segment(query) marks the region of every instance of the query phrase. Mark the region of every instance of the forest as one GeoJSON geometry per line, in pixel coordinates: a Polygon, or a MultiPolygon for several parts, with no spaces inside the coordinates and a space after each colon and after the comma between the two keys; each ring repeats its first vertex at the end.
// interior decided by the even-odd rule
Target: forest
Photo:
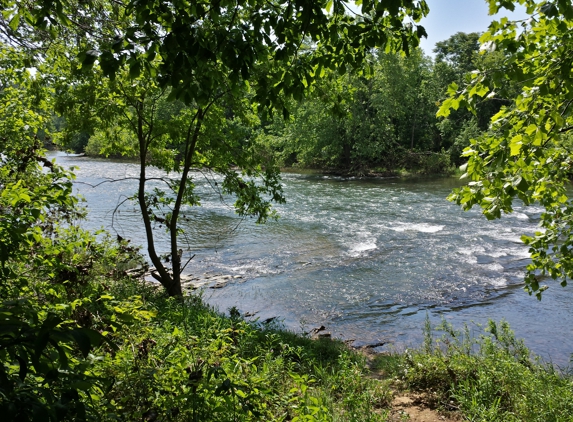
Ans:
{"type": "Polygon", "coordinates": [[[420,348],[373,356],[334,339],[295,334],[274,323],[248,322],[235,307],[223,314],[209,307],[198,294],[183,294],[182,276],[188,262],[182,258],[183,209],[201,206],[202,198],[192,178],[194,169],[206,169],[220,175],[220,193],[234,197],[234,211],[261,224],[277,216],[272,204],[285,203],[280,168],[314,169],[346,175],[449,174],[459,169],[468,184],[453,191],[448,199],[467,211],[476,205],[487,219],[499,219],[512,212],[516,202],[541,206],[538,231],[521,237],[532,259],[524,270],[524,290],[540,299],[554,279],[564,287],[573,273],[573,206],[568,196],[572,159],[569,133],[572,126],[573,9],[570,1],[488,0],[490,14],[522,4],[533,18],[520,23],[501,18],[482,34],[461,32],[437,44],[433,60],[417,47],[426,33],[419,21],[430,12],[425,0],[356,1],[361,13],[352,12],[345,1],[229,0],[200,1],[1,0],[0,33],[0,413],[10,421],[134,420],[155,421],[405,421],[411,416],[395,407],[394,397],[416,393],[423,406],[444,418],[489,421],[566,421],[573,412],[570,371],[536,359],[504,322],[490,322],[485,333],[477,336],[443,322],[441,339],[436,339],[428,319],[420,348]],[[75,173],[46,158],[46,148],[60,148],[94,156],[123,157],[138,164],[137,190],[130,199],[140,214],[147,244],[140,246],[103,231],[90,231],[81,226],[87,212],[74,190],[75,173]],[[155,248],[159,233],[168,233],[169,247],[167,254],[155,248]],[[153,177],[152,168],[161,169],[174,177],[153,177]],[[153,284],[139,277],[152,266],[153,284]]]}
{"type": "MultiPolygon", "coordinates": [[[[312,93],[301,101],[291,100],[288,106],[289,116],[285,119],[282,114],[265,118],[259,113],[248,122],[236,121],[241,129],[239,136],[251,138],[255,145],[281,167],[308,168],[354,175],[414,173],[429,174],[447,174],[463,163],[462,150],[469,145],[472,138],[487,130],[489,120],[507,100],[503,98],[485,98],[475,115],[461,109],[445,118],[435,117],[440,105],[447,97],[448,86],[452,83],[462,85],[470,72],[497,64],[500,59],[500,52],[479,53],[479,33],[458,33],[436,45],[434,60],[417,47],[409,54],[375,51],[369,52],[365,66],[327,73],[312,93]]],[[[94,156],[136,157],[137,151],[135,137],[127,127],[116,126],[102,128],[98,122],[89,127],[74,126],[66,123],[65,114],[54,119],[54,128],[60,135],[59,147],[94,156]],[[110,135],[114,140],[113,146],[109,144],[110,135]]],[[[230,107],[225,112],[231,117],[234,111],[230,107]]]]}

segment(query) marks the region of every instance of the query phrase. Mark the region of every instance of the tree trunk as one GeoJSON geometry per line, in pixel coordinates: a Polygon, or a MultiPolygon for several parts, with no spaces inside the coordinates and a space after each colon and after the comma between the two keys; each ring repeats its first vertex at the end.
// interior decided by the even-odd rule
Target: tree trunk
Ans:
{"type": "Polygon", "coordinates": [[[192,165],[194,152],[204,116],[202,108],[197,111],[197,118],[193,132],[191,134],[192,124],[189,128],[186,141],[186,147],[184,164],[176,199],[169,223],[170,238],[172,265],[173,270],[171,280],[171,287],[167,289],[169,296],[182,296],[181,277],[181,272],[182,268],[181,261],[182,254],[179,248],[177,238],[177,223],[183,202],[183,198],[185,194],[187,180],[192,165]]]}
{"type": "Polygon", "coordinates": [[[146,134],[143,127],[143,112],[144,104],[142,100],[137,107],[138,116],[137,131],[140,153],[140,172],[138,184],[138,201],[145,229],[148,253],[152,262],[155,267],[158,274],[152,274],[163,286],[170,296],[182,296],[181,285],[174,285],[173,280],[168,271],[161,261],[155,249],[153,230],[150,216],[145,198],[146,170],[146,160],[148,145],[148,141],[150,134],[146,134]]]}
{"type": "Polygon", "coordinates": [[[168,224],[170,236],[170,243],[172,270],[171,274],[161,261],[155,248],[151,217],[145,197],[146,171],[146,159],[152,128],[144,131],[143,102],[142,100],[137,108],[138,116],[137,132],[140,151],[140,171],[138,191],[138,201],[144,224],[149,256],[157,272],[152,272],[152,276],[161,283],[170,297],[183,297],[181,282],[181,253],[178,246],[177,231],[177,224],[182,205],[189,173],[197,141],[202,124],[204,113],[202,109],[198,110],[196,117],[189,126],[186,138],[184,164],[174,206],[168,224]]]}

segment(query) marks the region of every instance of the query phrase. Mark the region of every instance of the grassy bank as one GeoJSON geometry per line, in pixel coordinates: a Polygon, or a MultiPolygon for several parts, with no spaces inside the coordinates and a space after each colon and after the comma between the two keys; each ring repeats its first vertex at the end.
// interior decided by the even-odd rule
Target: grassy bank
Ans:
{"type": "Polygon", "coordinates": [[[380,355],[375,360],[374,367],[388,377],[395,377],[396,386],[410,390],[424,392],[429,403],[445,412],[452,411],[464,420],[475,421],[573,421],[573,378],[570,371],[565,368],[556,368],[532,356],[522,341],[516,338],[506,322],[497,323],[490,321],[482,336],[472,337],[468,328],[458,331],[444,321],[439,329],[444,335],[435,339],[427,322],[425,330],[426,335],[424,345],[418,349],[394,355],[380,355]]]}
{"type": "Polygon", "coordinates": [[[11,287],[0,307],[0,411],[12,421],[43,420],[51,421],[78,420],[174,421],[337,420],[375,421],[384,420],[391,396],[389,383],[382,383],[367,377],[363,358],[349,350],[343,343],[327,340],[313,341],[273,327],[259,328],[244,321],[234,309],[226,317],[205,305],[199,296],[187,297],[183,300],[170,299],[160,289],[124,275],[123,271],[139,260],[127,243],[104,240],[101,244],[81,230],[83,241],[74,245],[69,235],[61,234],[56,237],[69,248],[54,257],[61,267],[46,266],[47,259],[30,273],[30,259],[14,266],[6,288],[11,287]]]}
{"type": "Polygon", "coordinates": [[[470,337],[468,331],[457,332],[447,325],[441,328],[445,335],[439,341],[433,338],[431,327],[426,327],[426,341],[421,348],[394,355],[379,355],[371,362],[341,342],[328,339],[313,340],[270,326],[247,323],[234,308],[223,315],[206,306],[198,295],[179,300],[167,297],[160,289],[124,275],[124,271],[139,260],[130,245],[109,240],[98,242],[84,232],[67,231],[56,238],[67,248],[53,256],[59,267],[46,264],[47,248],[43,253],[43,264],[31,273],[29,260],[12,268],[11,278],[2,287],[7,289],[0,310],[0,363],[0,410],[9,420],[202,421],[380,421],[408,420],[407,414],[398,415],[392,408],[393,396],[412,392],[424,394],[426,405],[459,419],[478,421],[573,421],[573,378],[531,358],[525,346],[514,338],[506,323],[492,324],[482,338],[470,337]]]}
{"type": "Polygon", "coordinates": [[[381,383],[366,377],[366,368],[361,357],[351,352],[341,343],[327,340],[313,341],[272,327],[258,328],[243,321],[235,310],[231,310],[230,316],[223,316],[203,304],[199,297],[187,297],[184,302],[173,301],[146,285],[127,280],[116,286],[113,291],[118,299],[141,295],[142,309],[154,315],[152,319],[136,321],[122,329],[120,349],[102,361],[101,370],[106,377],[116,380],[106,397],[105,403],[113,414],[121,418],[127,415],[129,420],[153,419],[160,420],[225,421],[262,420],[355,420],[371,421],[384,420],[391,395],[388,383],[381,383]]]}

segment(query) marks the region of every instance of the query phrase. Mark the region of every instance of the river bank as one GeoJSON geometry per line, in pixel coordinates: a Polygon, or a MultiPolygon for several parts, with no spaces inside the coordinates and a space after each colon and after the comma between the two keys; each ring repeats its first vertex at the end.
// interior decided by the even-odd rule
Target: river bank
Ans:
{"type": "MultiPolygon", "coordinates": [[[[371,179],[347,178],[311,173],[284,173],[283,182],[287,203],[276,208],[280,218],[265,225],[244,221],[234,215],[231,198],[222,197],[211,187],[217,176],[197,172],[192,175],[203,206],[184,209],[186,233],[183,255],[185,260],[196,254],[187,269],[190,278],[204,274],[238,276],[221,289],[207,289],[203,300],[223,311],[235,306],[242,314],[254,314],[262,320],[277,318],[290,330],[304,332],[325,325],[335,338],[357,341],[356,346],[380,343],[387,344],[376,351],[414,347],[424,342],[421,328],[427,314],[435,326],[444,318],[459,328],[466,322],[477,333],[490,317],[497,320],[505,319],[534,352],[564,367],[573,349],[573,311],[570,306],[573,291],[552,284],[541,302],[521,291],[523,270],[528,261],[527,248],[520,242],[519,235],[536,230],[540,212],[536,207],[516,207],[515,212],[500,221],[488,222],[477,209],[465,213],[444,199],[461,182],[453,178],[371,179]]],[[[96,229],[103,227],[140,246],[145,244],[137,207],[127,202],[114,214],[117,203],[137,191],[130,177],[137,177],[138,169],[135,164],[80,157],[57,156],[64,166],[78,166],[76,190],[86,198],[88,211],[87,228],[96,229]],[[127,179],[95,188],[89,187],[108,179],[127,179]]],[[[155,246],[161,251],[168,250],[168,240],[158,231],[155,246]]],[[[162,177],[162,173],[150,168],[150,177],[162,177]]]]}
{"type": "MultiPolygon", "coordinates": [[[[2,291],[0,353],[0,409],[8,420],[81,420],[214,421],[393,421],[429,416],[440,421],[449,416],[487,421],[566,420],[573,412],[572,380],[565,368],[561,372],[535,359],[504,323],[488,323],[487,332],[473,333],[473,327],[457,328],[442,315],[441,327],[434,327],[431,311],[417,328],[424,338],[418,347],[375,354],[375,347],[350,346],[317,328],[314,336],[298,334],[287,328],[281,318],[250,320],[239,306],[215,307],[207,303],[207,291],[236,293],[239,286],[256,286],[255,274],[246,269],[251,279],[235,278],[237,269],[207,280],[212,285],[226,284],[225,288],[197,289],[183,298],[168,297],[162,289],[134,277],[126,277],[134,268],[146,268],[145,259],[125,236],[88,232],[73,208],[72,218],[57,226],[59,213],[40,221],[35,207],[28,227],[11,229],[7,234],[21,234],[4,265],[2,291]],[[43,230],[36,225],[46,221],[55,222],[43,230]],[[422,405],[433,407],[446,415],[437,414],[422,405]]],[[[360,252],[341,267],[345,272],[373,257],[360,252]]],[[[345,258],[333,241],[325,243],[330,246],[314,256],[324,258],[329,249],[334,259],[345,258]]],[[[312,272],[297,273],[297,260],[283,275],[312,278],[312,272]]],[[[400,253],[420,239],[399,237],[400,253]]],[[[331,301],[333,296],[320,291],[312,300],[331,301]]],[[[407,291],[422,298],[418,284],[409,284],[407,291]]],[[[110,168],[123,171],[130,183],[129,165],[110,168]]],[[[32,191],[19,195],[25,208],[32,191]]],[[[443,230],[434,223],[428,232],[435,235],[443,230]]],[[[346,196],[365,188],[353,184],[346,196]]],[[[284,241],[291,227],[278,231],[284,241]]],[[[248,255],[258,250],[253,246],[241,250],[248,255]]],[[[309,234],[309,242],[319,239],[316,231],[309,234]]],[[[378,239],[368,251],[373,254],[379,247],[378,239]]],[[[309,187],[331,188],[333,183],[309,187]]],[[[361,322],[362,329],[375,329],[361,322]]],[[[69,207],[76,207],[75,201],[67,201],[69,207]]],[[[253,233],[246,234],[252,246],[253,233]]],[[[309,267],[313,261],[305,261],[303,268],[309,267]]],[[[120,221],[113,220],[115,231],[120,221]]],[[[13,186],[21,186],[21,177],[13,186]]],[[[368,215],[362,202],[362,214],[368,215]]],[[[282,290],[291,286],[281,283],[282,290]]]]}
{"type": "MultiPolygon", "coordinates": [[[[246,343],[235,336],[236,357],[247,353],[251,361],[267,360],[269,351],[288,362],[292,358],[296,366],[269,367],[269,371],[281,372],[286,368],[302,371],[301,376],[288,375],[296,383],[289,391],[289,402],[294,403],[291,411],[300,412],[291,420],[304,420],[302,414],[309,415],[308,420],[323,421],[383,421],[394,422],[408,420],[415,422],[472,420],[493,422],[566,420],[573,411],[573,394],[569,387],[572,380],[568,371],[560,372],[539,360],[515,337],[507,324],[490,322],[487,330],[475,336],[468,330],[457,331],[446,323],[440,327],[432,327],[428,319],[425,324],[424,343],[421,347],[397,353],[374,353],[371,348],[348,348],[347,343],[320,336],[304,336],[286,331],[276,322],[241,325],[245,320],[236,309],[231,309],[228,316],[217,315],[249,339],[246,343]],[[265,352],[266,357],[253,355],[253,349],[265,352]],[[306,396],[302,402],[291,395],[302,393],[306,396]],[[269,338],[280,339],[273,347],[269,338]],[[260,341],[262,350],[254,345],[260,341]]],[[[199,344],[208,342],[200,332],[194,332],[199,344]]],[[[270,379],[281,376],[276,372],[270,379]]],[[[266,398],[277,404],[277,399],[266,398]]]]}
{"type": "Polygon", "coordinates": [[[281,172],[314,174],[318,174],[349,178],[404,178],[427,177],[447,177],[455,175],[461,175],[457,166],[451,163],[449,154],[432,152],[405,151],[402,158],[395,161],[392,167],[369,166],[363,165],[359,167],[332,167],[308,166],[297,164],[281,167],[281,172]]]}
{"type": "MultiPolygon", "coordinates": [[[[386,169],[378,167],[366,167],[357,169],[349,168],[341,168],[302,166],[293,165],[295,166],[281,166],[281,173],[286,173],[316,175],[326,175],[347,178],[379,178],[383,179],[394,178],[440,177],[450,177],[462,174],[455,165],[441,165],[437,167],[431,166],[401,166],[391,169],[386,169]]],[[[101,160],[137,164],[139,159],[137,156],[111,155],[107,156],[99,154],[87,152],[78,153],[74,152],[60,151],[52,147],[50,150],[53,154],[65,154],[70,157],[86,157],[95,160],[101,160]]],[[[437,153],[414,154],[415,155],[434,155],[441,156],[437,153]]]]}
{"type": "MultiPolygon", "coordinates": [[[[34,363],[24,367],[22,357],[4,370],[17,388],[6,389],[3,383],[0,407],[9,420],[31,420],[38,411],[60,415],[54,420],[199,421],[204,422],[259,421],[371,422],[485,420],[496,422],[566,420],[573,411],[572,378],[530,358],[528,352],[501,323],[484,339],[443,327],[447,336],[438,344],[427,320],[423,347],[400,352],[376,354],[369,348],[349,348],[346,343],[327,336],[304,336],[288,330],[276,319],[267,322],[251,321],[235,307],[223,314],[205,303],[197,290],[180,300],[167,297],[161,287],[123,274],[142,259],[126,241],[109,237],[98,240],[91,238],[81,254],[59,256],[67,266],[55,272],[38,259],[25,263],[28,284],[42,299],[29,302],[45,320],[29,323],[45,334],[52,320],[60,321],[50,342],[44,345],[44,354],[64,369],[57,377],[43,376],[43,368],[34,363]]],[[[72,239],[57,236],[58,243],[73,249],[72,239]]],[[[10,350],[23,351],[3,337],[10,350]]],[[[14,303],[3,303],[13,312],[19,309],[14,303]]]]}

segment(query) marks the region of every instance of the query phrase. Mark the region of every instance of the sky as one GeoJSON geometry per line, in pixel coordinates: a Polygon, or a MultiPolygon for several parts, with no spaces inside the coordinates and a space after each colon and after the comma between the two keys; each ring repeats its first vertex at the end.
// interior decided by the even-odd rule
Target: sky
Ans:
{"type": "Polygon", "coordinates": [[[506,16],[511,19],[523,19],[527,16],[523,7],[517,8],[515,12],[510,12],[504,9],[499,14],[492,17],[488,15],[488,7],[485,0],[427,0],[430,10],[429,15],[422,20],[421,24],[426,30],[428,34],[428,38],[421,41],[421,46],[427,55],[433,56],[432,51],[436,43],[447,39],[452,35],[458,32],[484,32],[488,27],[491,21],[506,16]]]}

